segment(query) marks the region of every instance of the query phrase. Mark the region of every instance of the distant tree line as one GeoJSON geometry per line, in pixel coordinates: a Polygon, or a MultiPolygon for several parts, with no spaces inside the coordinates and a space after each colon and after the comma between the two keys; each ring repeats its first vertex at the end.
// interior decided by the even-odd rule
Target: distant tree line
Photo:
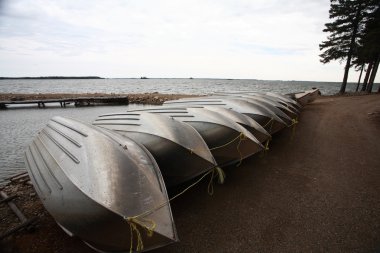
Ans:
{"type": "Polygon", "coordinates": [[[0,80],[9,79],[103,79],[103,78],[96,76],[81,76],[77,77],[69,76],[43,76],[39,77],[0,77],[0,80]]]}
{"type": "MultiPolygon", "coordinates": [[[[360,74],[356,90],[357,92],[361,83],[361,76],[365,70],[365,76],[362,85],[361,91],[372,92],[373,85],[378,69],[380,58],[380,0],[331,0],[329,16],[332,21],[325,24],[325,28],[323,31],[329,33],[327,40],[322,42],[319,46],[320,50],[323,51],[320,55],[322,64],[328,63],[333,60],[346,61],[344,72],[343,80],[340,91],[341,94],[345,92],[349,72],[350,68],[354,66],[356,70],[360,71],[360,74]]],[[[378,91],[380,93],[380,86],[378,91]]]]}

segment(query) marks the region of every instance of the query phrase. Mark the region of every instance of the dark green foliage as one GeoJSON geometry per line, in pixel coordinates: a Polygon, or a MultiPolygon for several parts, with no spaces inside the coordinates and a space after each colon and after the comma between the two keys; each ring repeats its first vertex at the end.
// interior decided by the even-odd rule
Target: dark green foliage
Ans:
{"type": "Polygon", "coordinates": [[[344,76],[340,93],[344,93],[347,81],[349,68],[351,67],[351,60],[353,59],[357,65],[362,65],[363,62],[358,61],[358,55],[365,52],[361,51],[366,39],[364,39],[366,34],[368,33],[368,23],[372,20],[375,13],[379,6],[379,0],[331,0],[331,4],[329,12],[332,22],[325,24],[326,28],[322,31],[329,33],[326,41],[324,41],[319,45],[320,50],[324,52],[320,55],[322,64],[329,63],[330,61],[337,60],[341,61],[346,60],[346,64],[344,76]]]}

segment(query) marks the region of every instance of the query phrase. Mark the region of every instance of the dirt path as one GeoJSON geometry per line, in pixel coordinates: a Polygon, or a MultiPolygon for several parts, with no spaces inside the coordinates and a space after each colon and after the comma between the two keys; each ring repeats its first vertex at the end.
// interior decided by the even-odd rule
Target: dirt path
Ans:
{"type": "Polygon", "coordinates": [[[264,157],[257,156],[245,161],[239,168],[231,167],[227,170],[228,177],[225,185],[215,187],[215,195],[209,198],[206,193],[206,183],[174,202],[172,206],[181,243],[173,245],[156,252],[333,252],[367,252],[380,250],[380,95],[360,97],[323,98],[305,107],[301,115],[300,122],[293,134],[290,128],[274,137],[269,153],[264,157]]]}
{"type": "MultiPolygon", "coordinates": [[[[244,161],[240,167],[232,166],[226,169],[227,179],[225,185],[215,185],[214,196],[207,196],[207,180],[172,202],[172,210],[181,242],[152,252],[278,252],[372,252],[380,250],[380,102],[380,95],[354,97],[324,97],[305,107],[300,118],[300,122],[295,129],[286,129],[274,137],[267,155],[257,155],[244,161]]],[[[8,252],[93,252],[77,239],[68,237],[57,227],[49,216],[45,213],[42,218],[42,223],[35,233],[24,232],[10,239],[3,245],[8,252]]]]}

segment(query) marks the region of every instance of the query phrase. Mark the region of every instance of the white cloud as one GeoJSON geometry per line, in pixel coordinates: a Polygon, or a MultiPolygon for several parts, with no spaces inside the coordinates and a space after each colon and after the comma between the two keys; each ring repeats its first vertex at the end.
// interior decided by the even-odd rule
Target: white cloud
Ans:
{"type": "MultiPolygon", "coordinates": [[[[287,1],[273,0],[242,0],[238,1],[226,0],[217,1],[205,0],[165,0],[161,1],[147,0],[132,1],[118,0],[105,1],[99,0],[86,1],[30,0],[7,0],[3,5],[0,14],[0,76],[51,75],[99,75],[109,77],[134,77],[143,75],[155,77],[210,77],[340,81],[344,67],[336,63],[325,65],[319,63],[318,45],[326,36],[322,31],[324,23],[328,21],[329,0],[291,0],[287,1]]],[[[351,74],[350,80],[356,80],[356,74],[351,74]]]]}

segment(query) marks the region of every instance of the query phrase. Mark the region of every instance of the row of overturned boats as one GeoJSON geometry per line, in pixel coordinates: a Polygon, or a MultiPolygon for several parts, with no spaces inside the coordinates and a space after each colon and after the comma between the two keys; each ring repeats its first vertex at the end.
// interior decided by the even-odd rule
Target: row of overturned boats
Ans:
{"type": "Polygon", "coordinates": [[[312,90],[288,95],[281,95],[269,92],[219,93],[211,96],[186,98],[166,102],[161,106],[126,111],[101,115],[90,125],[70,118],[53,117],[38,134],[27,148],[25,154],[26,167],[36,191],[45,207],[62,229],[70,235],[79,237],[91,247],[100,252],[123,252],[151,250],[178,241],[167,191],[175,187],[201,179],[209,174],[223,182],[224,174],[221,167],[240,162],[245,158],[264,150],[273,134],[296,123],[301,107],[316,98],[319,92],[316,88],[312,90]]]}

